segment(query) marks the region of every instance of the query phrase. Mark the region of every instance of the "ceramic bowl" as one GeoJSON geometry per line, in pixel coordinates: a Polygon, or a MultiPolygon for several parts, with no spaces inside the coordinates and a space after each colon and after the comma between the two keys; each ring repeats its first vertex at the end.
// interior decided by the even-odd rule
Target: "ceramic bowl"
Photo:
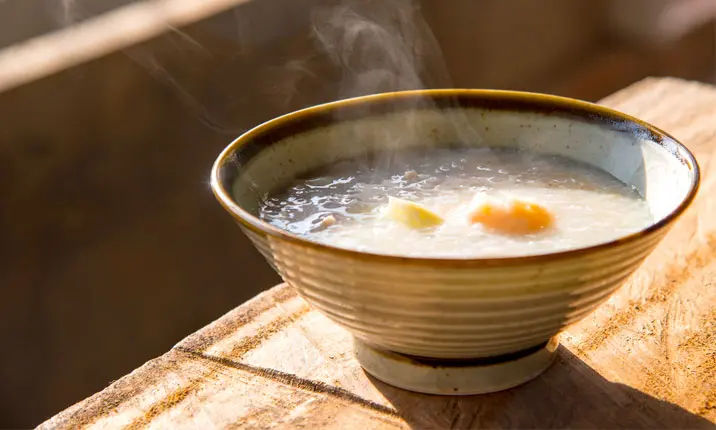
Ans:
{"type": "Polygon", "coordinates": [[[699,185],[699,170],[693,155],[673,137],[642,121],[598,105],[560,97],[528,93],[480,90],[427,90],[381,94],[339,101],[294,112],[264,123],[240,136],[219,155],[211,174],[211,185],[217,198],[276,271],[314,307],[350,332],[361,342],[378,349],[411,357],[435,359],[473,359],[509,355],[547,344],[559,331],[589,314],[626,281],[692,201],[699,185]],[[256,214],[264,194],[282,188],[305,172],[369,152],[419,147],[438,147],[469,141],[474,145],[519,148],[541,153],[561,155],[599,167],[639,191],[646,199],[656,221],[638,232],[607,243],[543,255],[509,258],[410,258],[359,252],[316,243],[260,221],[256,214]]]}

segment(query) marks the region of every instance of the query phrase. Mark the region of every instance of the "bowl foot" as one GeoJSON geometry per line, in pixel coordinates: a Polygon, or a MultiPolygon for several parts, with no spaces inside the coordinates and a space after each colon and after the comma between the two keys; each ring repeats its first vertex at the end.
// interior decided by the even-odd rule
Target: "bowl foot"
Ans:
{"type": "Polygon", "coordinates": [[[558,339],[556,335],[544,344],[517,353],[504,356],[465,360],[434,359],[410,356],[380,349],[370,345],[358,339],[354,339],[354,351],[357,359],[365,371],[386,384],[411,391],[429,394],[446,395],[470,395],[490,393],[507,389],[520,385],[537,377],[550,366],[557,354],[558,339]]]}

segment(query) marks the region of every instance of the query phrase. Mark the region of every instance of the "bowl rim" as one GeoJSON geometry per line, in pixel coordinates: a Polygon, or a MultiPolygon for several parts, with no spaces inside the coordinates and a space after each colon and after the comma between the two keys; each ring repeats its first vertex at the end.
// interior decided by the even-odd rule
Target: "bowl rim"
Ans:
{"type": "Polygon", "coordinates": [[[287,113],[264,122],[243,133],[224,148],[213,164],[210,175],[210,185],[215,196],[222,206],[245,227],[255,232],[313,249],[363,260],[369,260],[408,265],[414,264],[432,266],[436,264],[453,266],[496,265],[515,265],[546,262],[585,255],[627,245],[652,235],[668,227],[682,215],[694,200],[699,190],[701,178],[700,168],[694,154],[680,141],[661,129],[635,117],[598,104],[571,98],[534,92],[505,90],[452,88],[448,89],[425,89],[378,93],[323,103],[287,113]],[[239,206],[224,187],[220,179],[221,170],[233,153],[256,136],[265,132],[279,124],[337,108],[385,99],[418,96],[433,98],[440,96],[461,96],[490,98],[494,100],[527,102],[536,106],[553,104],[583,113],[619,119],[639,125],[654,135],[672,140],[686,160],[687,167],[693,172],[692,180],[687,194],[677,207],[660,220],[635,232],[603,243],[551,253],[531,255],[495,257],[471,257],[407,256],[349,249],[311,240],[266,223],[239,206]]]}

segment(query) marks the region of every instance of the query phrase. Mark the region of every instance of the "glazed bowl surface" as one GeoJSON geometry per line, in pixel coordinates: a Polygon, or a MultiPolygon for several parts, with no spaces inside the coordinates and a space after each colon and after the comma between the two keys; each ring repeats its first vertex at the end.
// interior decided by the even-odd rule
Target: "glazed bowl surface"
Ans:
{"type": "Polygon", "coordinates": [[[665,132],[632,117],[598,105],[560,97],[529,93],[483,90],[422,90],[372,95],[308,108],[271,120],[243,134],[225,149],[212,168],[211,183],[214,194],[273,268],[315,308],[350,331],[357,339],[379,348],[412,356],[445,359],[468,359],[507,355],[542,345],[567,326],[588,315],[628,279],[695,197],[699,182],[699,167],[689,150],[665,132]],[[307,172],[335,162],[374,152],[450,146],[458,142],[481,146],[518,148],[545,154],[560,155],[596,166],[636,189],[646,200],[655,221],[636,233],[594,246],[548,254],[505,258],[412,258],[354,251],[315,242],[264,223],[257,216],[262,199],[268,193],[281,189],[307,172]]]}

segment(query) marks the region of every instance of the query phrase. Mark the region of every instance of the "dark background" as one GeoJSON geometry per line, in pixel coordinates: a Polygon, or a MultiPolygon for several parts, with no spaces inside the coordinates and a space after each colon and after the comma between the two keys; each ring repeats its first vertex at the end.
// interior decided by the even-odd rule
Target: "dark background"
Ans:
{"type": "MultiPolygon", "coordinates": [[[[311,38],[311,14],[328,1],[254,0],[235,9],[45,79],[0,94],[0,349],[0,427],[30,427],[94,392],[171,347],[182,338],[279,281],[215,201],[208,186],[208,171],[221,149],[245,129],[279,114],[342,96],[341,72],[311,38]]],[[[637,28],[617,26],[633,17],[650,18],[649,2],[633,0],[631,10],[614,10],[616,2],[584,0],[473,0],[422,1],[422,12],[439,43],[453,87],[500,88],[550,92],[594,101],[649,75],[667,75],[712,82],[714,75],[714,27],[710,22],[692,26],[682,35],[661,41],[637,28]]],[[[0,49],[126,4],[129,0],[91,0],[68,2],[25,0],[0,0],[0,49]]]]}

